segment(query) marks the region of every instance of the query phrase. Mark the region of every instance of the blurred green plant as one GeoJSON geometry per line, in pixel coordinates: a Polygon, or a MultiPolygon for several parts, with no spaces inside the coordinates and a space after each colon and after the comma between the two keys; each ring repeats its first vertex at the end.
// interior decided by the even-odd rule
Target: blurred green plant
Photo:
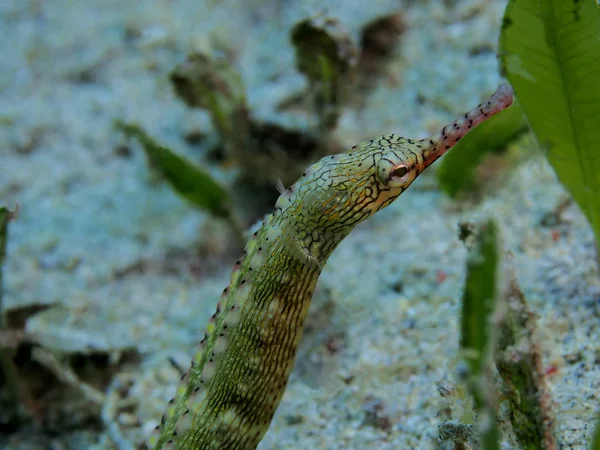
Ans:
{"type": "Polygon", "coordinates": [[[471,190],[476,186],[476,168],[488,153],[503,151],[508,145],[528,129],[523,110],[516,101],[511,107],[502,111],[478,126],[457,143],[454,149],[442,158],[436,172],[439,184],[450,196],[454,197],[463,192],[471,190]]]}
{"type": "Polygon", "coordinates": [[[595,434],[593,440],[594,438],[591,448],[591,450],[600,450],[600,420],[599,420],[596,426],[595,434]]]}
{"type": "Polygon", "coordinates": [[[291,42],[295,48],[296,66],[308,79],[311,85],[311,93],[313,97],[315,110],[319,115],[324,131],[334,128],[339,117],[341,104],[346,96],[347,81],[351,78],[356,69],[359,55],[359,50],[357,45],[347,32],[343,30],[339,22],[333,18],[320,16],[302,20],[291,29],[291,42]]]}
{"type": "Polygon", "coordinates": [[[542,352],[539,341],[535,316],[529,309],[524,295],[517,283],[516,277],[511,269],[510,280],[507,291],[503,297],[503,304],[498,318],[499,334],[495,357],[496,366],[503,381],[504,389],[504,396],[508,401],[508,411],[513,430],[522,450],[557,450],[557,445],[553,430],[552,404],[542,360],[542,352]]]}
{"type": "MultiPolygon", "coordinates": [[[[170,80],[177,96],[190,108],[199,108],[208,112],[221,141],[215,148],[226,160],[234,163],[240,169],[238,184],[253,186],[255,197],[266,197],[266,204],[258,208],[262,214],[265,207],[270,207],[272,202],[271,191],[276,180],[281,179],[287,185],[295,181],[307,165],[322,156],[327,150],[330,143],[325,139],[318,139],[317,134],[310,130],[291,128],[278,120],[270,121],[253,117],[251,109],[247,103],[246,93],[241,75],[229,61],[222,57],[215,57],[200,53],[192,53],[186,57],[185,61],[175,67],[170,75],[170,80]]],[[[249,206],[250,201],[242,201],[244,207],[249,206]]],[[[246,192],[235,192],[244,196],[246,192]]]]}
{"type": "Polygon", "coordinates": [[[137,125],[123,122],[117,120],[114,124],[116,128],[120,130],[128,137],[136,138],[141,144],[144,150],[151,168],[159,173],[172,187],[177,193],[196,207],[206,211],[216,217],[226,219],[239,231],[239,227],[232,210],[232,202],[228,191],[208,173],[170,149],[159,144],[137,125]]]}
{"type": "MultiPolygon", "coordinates": [[[[8,235],[8,225],[15,213],[4,206],[0,206],[0,332],[5,329],[5,323],[3,299],[3,268],[6,257],[6,251],[8,235]]],[[[8,392],[12,402],[17,402],[19,390],[17,370],[12,359],[11,352],[7,349],[0,347],[0,369],[5,383],[8,388],[8,392]]]]}
{"type": "Polygon", "coordinates": [[[559,179],[573,197],[586,216],[594,230],[597,244],[600,242],[600,42],[598,35],[600,28],[600,10],[595,0],[510,0],[505,11],[500,39],[500,51],[502,68],[513,87],[530,125],[559,179]]]}
{"type": "Polygon", "coordinates": [[[512,267],[504,262],[501,253],[497,229],[493,220],[478,226],[469,223],[461,224],[459,237],[466,245],[468,254],[461,323],[461,342],[462,354],[468,368],[465,380],[473,398],[479,424],[480,441],[483,449],[498,449],[500,435],[496,427],[497,397],[507,401],[507,413],[520,449],[527,450],[557,450],[557,445],[553,431],[552,403],[542,362],[542,356],[535,317],[528,308],[525,297],[518,285],[512,267]],[[502,379],[503,391],[499,396],[495,391],[493,363],[502,379]],[[487,428],[481,428],[481,412],[485,414],[487,428]]]}
{"type": "Polygon", "coordinates": [[[499,450],[499,432],[497,426],[496,413],[497,409],[496,394],[493,387],[492,357],[495,337],[491,323],[498,296],[499,248],[496,225],[492,219],[476,228],[470,224],[462,224],[460,234],[468,249],[466,280],[462,299],[461,332],[460,343],[462,356],[467,367],[465,380],[473,398],[478,423],[476,427],[479,433],[482,450],[499,450]]]}
{"type": "Polygon", "coordinates": [[[213,58],[201,53],[194,53],[187,56],[186,60],[175,67],[169,76],[175,92],[182,101],[190,108],[201,108],[208,111],[221,138],[226,142],[240,135],[247,127],[247,112],[245,88],[240,74],[225,59],[213,58]]]}

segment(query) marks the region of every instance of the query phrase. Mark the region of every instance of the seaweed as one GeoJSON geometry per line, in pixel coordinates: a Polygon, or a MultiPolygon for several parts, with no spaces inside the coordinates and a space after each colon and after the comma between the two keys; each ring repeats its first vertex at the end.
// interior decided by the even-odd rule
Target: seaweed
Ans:
{"type": "Polygon", "coordinates": [[[597,77],[600,72],[600,41],[597,36],[600,25],[600,10],[594,0],[510,0],[505,11],[500,40],[502,70],[510,81],[531,127],[561,183],[565,186],[586,216],[594,230],[597,246],[600,241],[600,135],[597,128],[600,123],[600,84],[597,77]]]}
{"type": "Polygon", "coordinates": [[[553,430],[554,420],[551,409],[552,403],[543,366],[541,349],[538,337],[535,316],[528,308],[525,297],[517,283],[515,275],[511,273],[511,278],[505,295],[501,318],[499,320],[499,336],[495,356],[496,366],[504,384],[504,395],[508,401],[510,422],[522,450],[534,450],[542,448],[546,450],[556,449],[557,445],[553,430]]]}
{"type": "Polygon", "coordinates": [[[551,399],[542,362],[542,356],[535,317],[529,310],[525,297],[517,283],[514,271],[501,257],[495,222],[490,221],[478,227],[468,223],[461,224],[459,237],[468,247],[467,274],[463,298],[463,308],[461,324],[461,347],[468,369],[466,380],[474,400],[477,415],[484,411],[487,417],[488,428],[479,434],[483,449],[498,448],[499,433],[496,427],[497,398],[501,398],[508,404],[507,413],[520,448],[524,450],[544,449],[549,450],[556,449],[557,445],[553,430],[554,420],[551,409],[551,399]],[[498,396],[493,386],[493,364],[495,366],[502,382],[503,392],[498,396]]]}
{"type": "MultiPolygon", "coordinates": [[[[246,94],[241,76],[227,60],[193,52],[171,72],[170,77],[175,93],[188,107],[204,109],[209,113],[220,139],[218,149],[224,159],[235,162],[240,168],[240,183],[252,185],[256,193],[267,186],[269,192],[274,192],[273,185],[279,178],[286,184],[292,183],[302,172],[308,163],[318,159],[333,144],[325,139],[323,143],[311,130],[292,129],[284,124],[271,121],[259,121],[254,117],[246,101],[246,94]]],[[[265,200],[251,209],[260,210],[261,215],[273,200],[269,194],[265,200]]],[[[248,206],[252,202],[243,200],[242,205],[248,206]]]]}
{"type": "Polygon", "coordinates": [[[169,77],[176,95],[190,108],[199,108],[207,111],[220,138],[220,146],[225,159],[238,157],[245,152],[254,153],[255,147],[252,143],[250,134],[252,126],[249,109],[247,105],[246,91],[241,75],[229,61],[222,57],[215,57],[202,53],[196,52],[188,55],[184,61],[176,66],[171,72],[169,77]]]}
{"type": "Polygon", "coordinates": [[[361,51],[360,52],[359,67],[362,73],[371,75],[378,74],[383,64],[393,53],[401,36],[405,31],[407,26],[403,12],[395,12],[395,13],[377,18],[364,26],[361,31],[360,44],[361,51]]]}
{"type": "Polygon", "coordinates": [[[311,93],[313,97],[315,111],[319,114],[323,130],[331,130],[336,126],[340,113],[340,108],[347,95],[346,91],[347,81],[353,77],[358,63],[359,51],[357,45],[348,33],[344,31],[339,22],[333,18],[321,16],[302,20],[291,29],[291,41],[295,48],[296,66],[308,79],[311,85],[311,93]]]}
{"type": "Polygon", "coordinates": [[[195,206],[208,212],[216,217],[228,220],[237,230],[238,226],[233,215],[230,195],[226,188],[211,177],[208,173],[168,148],[159,144],[152,138],[138,125],[115,121],[115,127],[124,132],[126,136],[137,138],[142,145],[150,165],[155,170],[159,172],[178,194],[195,206]]]}
{"type": "Polygon", "coordinates": [[[18,206],[13,212],[4,206],[0,206],[0,379],[3,383],[7,394],[7,405],[3,405],[1,420],[3,428],[7,425],[13,425],[19,420],[19,407],[22,403],[30,414],[40,424],[40,420],[35,404],[31,387],[17,366],[15,359],[18,355],[20,345],[26,338],[23,328],[16,330],[11,328],[13,324],[10,316],[4,308],[3,303],[3,267],[6,257],[6,252],[8,237],[9,222],[15,218],[18,213],[18,206]]]}
{"type": "Polygon", "coordinates": [[[201,108],[207,110],[210,114],[214,125],[225,142],[239,136],[244,129],[247,121],[246,93],[240,74],[223,58],[213,58],[201,53],[193,53],[188,55],[185,61],[175,67],[169,76],[177,96],[190,108],[201,108]]]}
{"type": "MultiPolygon", "coordinates": [[[[0,331],[4,332],[5,328],[5,323],[3,301],[3,267],[6,256],[6,250],[8,235],[8,226],[13,214],[8,208],[0,205],[0,331]]],[[[18,384],[18,377],[15,365],[9,352],[4,345],[0,345],[0,366],[1,374],[8,389],[11,402],[17,402],[18,384]]]]}
{"type": "Polygon", "coordinates": [[[591,449],[592,450],[600,450],[600,420],[599,420],[596,426],[596,428],[591,449]]]}
{"type": "Polygon", "coordinates": [[[485,450],[499,450],[499,434],[496,417],[497,412],[496,397],[493,387],[492,356],[495,341],[494,328],[491,324],[498,297],[499,273],[499,248],[496,224],[492,219],[475,228],[471,225],[462,225],[460,233],[468,249],[467,272],[462,302],[460,347],[466,365],[465,380],[473,398],[478,420],[477,429],[480,435],[481,447],[485,450]]]}
{"type": "Polygon", "coordinates": [[[436,174],[439,184],[451,197],[455,197],[459,194],[476,188],[476,168],[486,155],[502,151],[512,142],[529,129],[521,107],[516,102],[511,108],[507,108],[477,127],[456,144],[455,148],[440,161],[436,174]]]}
{"type": "MultiPolygon", "coordinates": [[[[294,129],[275,123],[265,122],[261,123],[250,121],[250,141],[243,146],[237,149],[235,155],[241,168],[240,181],[247,184],[252,184],[256,188],[266,187],[270,193],[274,193],[273,185],[277,180],[281,180],[285,186],[294,182],[301,174],[307,165],[336,149],[336,143],[332,140],[322,140],[308,130],[294,129]]],[[[268,210],[275,198],[269,198],[264,210],[268,210]]]]}

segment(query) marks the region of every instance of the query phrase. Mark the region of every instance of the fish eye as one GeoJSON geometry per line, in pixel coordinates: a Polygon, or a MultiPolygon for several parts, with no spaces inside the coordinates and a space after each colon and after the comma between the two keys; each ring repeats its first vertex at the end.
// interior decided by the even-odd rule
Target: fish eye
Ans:
{"type": "Polygon", "coordinates": [[[391,170],[390,175],[390,180],[396,181],[397,182],[402,180],[409,173],[409,169],[406,165],[402,164],[396,166],[391,170]]]}

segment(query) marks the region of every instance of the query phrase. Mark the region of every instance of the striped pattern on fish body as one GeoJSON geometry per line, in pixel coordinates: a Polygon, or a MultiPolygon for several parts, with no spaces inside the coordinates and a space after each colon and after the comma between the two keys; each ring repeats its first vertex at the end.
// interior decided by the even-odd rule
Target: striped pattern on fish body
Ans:
{"type": "Polygon", "coordinates": [[[344,153],[326,157],[309,167],[299,180],[280,195],[273,210],[247,244],[242,257],[234,266],[229,286],[225,289],[189,369],[183,376],[175,397],[169,403],[167,410],[146,447],[154,449],[203,450],[254,450],[266,432],[283,395],[294,361],[304,322],[319,275],[331,253],[356,225],[391,203],[429,166],[478,124],[512,104],[512,90],[503,84],[490,99],[443,129],[437,136],[416,141],[390,134],[358,145],[344,153]]]}

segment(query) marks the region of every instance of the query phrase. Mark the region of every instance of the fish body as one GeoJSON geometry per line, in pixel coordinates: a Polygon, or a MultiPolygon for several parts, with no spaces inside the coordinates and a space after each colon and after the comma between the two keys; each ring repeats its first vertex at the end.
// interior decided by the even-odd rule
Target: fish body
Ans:
{"type": "Polygon", "coordinates": [[[388,135],[356,145],[346,152],[324,158],[309,167],[297,181],[280,195],[273,210],[246,245],[243,255],[234,265],[229,286],[225,289],[188,370],[182,377],[176,396],[170,401],[165,414],[146,445],[147,449],[208,450],[251,450],[256,448],[266,432],[282,397],[293,366],[304,323],[318,278],[330,255],[355,226],[393,202],[429,166],[481,122],[512,104],[512,88],[502,84],[489,100],[442,129],[438,135],[423,140],[413,140],[395,135],[388,135]]]}

